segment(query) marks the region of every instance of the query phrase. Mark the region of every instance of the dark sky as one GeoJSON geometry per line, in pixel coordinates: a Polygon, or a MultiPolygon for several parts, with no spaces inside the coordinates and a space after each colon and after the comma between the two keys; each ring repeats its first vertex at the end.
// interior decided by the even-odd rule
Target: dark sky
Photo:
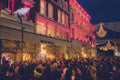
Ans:
{"type": "Polygon", "coordinates": [[[116,22],[120,21],[120,0],[78,0],[78,1],[81,5],[87,12],[91,17],[91,23],[96,24],[100,23],[101,22],[116,22]]]}

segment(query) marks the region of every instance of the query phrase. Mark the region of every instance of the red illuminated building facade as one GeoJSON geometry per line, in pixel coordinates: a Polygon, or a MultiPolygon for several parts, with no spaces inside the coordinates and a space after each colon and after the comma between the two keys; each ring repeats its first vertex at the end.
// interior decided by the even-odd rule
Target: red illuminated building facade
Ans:
{"type": "MultiPolygon", "coordinates": [[[[51,53],[56,53],[58,58],[61,55],[66,57],[71,56],[69,57],[77,56],[81,57],[82,56],[84,57],[95,56],[95,40],[96,42],[95,36],[94,34],[95,30],[94,26],[90,23],[90,17],[87,13],[82,7],[76,0],[5,0],[1,2],[0,3],[0,32],[2,32],[2,34],[0,34],[1,49],[1,53],[12,53],[12,52],[16,53],[16,57],[18,52],[19,53],[20,53],[20,49],[18,49],[18,44],[22,43],[21,42],[21,29],[20,22],[17,16],[17,15],[14,14],[15,11],[23,7],[29,7],[30,9],[28,13],[22,17],[22,24],[24,28],[25,26],[24,35],[24,44],[25,42],[23,49],[24,54],[29,55],[30,52],[30,58],[31,58],[31,54],[36,56],[39,54],[44,54],[49,57],[49,56],[54,57],[54,54],[51,53]],[[51,46],[52,44],[52,48],[55,47],[59,47],[59,51],[57,52],[56,52],[52,50],[51,51],[46,48],[49,46],[51,46]],[[13,43],[15,45],[16,51],[13,50],[8,48],[12,45],[9,43],[13,43]],[[27,45],[31,46],[34,48],[28,47],[27,48],[31,51],[26,50],[26,48],[27,45]],[[6,46],[5,42],[7,42],[7,40],[10,45],[6,46]],[[42,52],[42,47],[45,48],[42,52]],[[8,33],[9,31],[9,35],[7,35],[8,33]],[[4,23],[6,22],[7,24],[4,23]],[[7,46],[7,51],[6,49],[7,46]]],[[[32,56],[33,59],[35,57],[33,56],[32,56]]]]}
{"type": "Polygon", "coordinates": [[[90,22],[90,18],[91,18],[87,13],[76,0],[70,0],[70,38],[73,38],[74,40],[78,40],[82,42],[84,42],[88,44],[91,44],[92,47],[95,47],[95,35],[94,34],[95,28],[90,22]],[[92,38],[92,40],[89,39],[92,38]]]}

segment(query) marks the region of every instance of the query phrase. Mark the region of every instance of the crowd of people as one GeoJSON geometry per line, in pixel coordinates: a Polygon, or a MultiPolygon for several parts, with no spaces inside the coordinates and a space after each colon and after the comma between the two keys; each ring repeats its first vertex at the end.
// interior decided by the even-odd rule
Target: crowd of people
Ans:
{"type": "Polygon", "coordinates": [[[120,80],[120,58],[118,57],[97,57],[93,58],[78,58],[68,59],[64,59],[44,60],[35,60],[20,62],[15,62],[15,63],[10,65],[7,61],[0,65],[0,80],[120,80]]]}

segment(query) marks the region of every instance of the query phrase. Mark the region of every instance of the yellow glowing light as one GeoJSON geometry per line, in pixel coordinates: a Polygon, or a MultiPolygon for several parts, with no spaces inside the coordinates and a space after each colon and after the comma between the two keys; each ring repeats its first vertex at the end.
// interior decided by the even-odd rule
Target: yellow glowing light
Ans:
{"type": "Polygon", "coordinates": [[[83,53],[85,54],[81,55],[85,58],[87,58],[87,54],[83,53]]]}
{"type": "Polygon", "coordinates": [[[51,54],[46,54],[46,58],[48,59],[52,59],[50,60],[54,59],[54,56],[51,54]]]}
{"type": "Polygon", "coordinates": [[[23,56],[23,61],[27,61],[30,60],[30,54],[24,53],[23,56]]]}
{"type": "Polygon", "coordinates": [[[82,57],[87,58],[87,54],[85,53],[84,52],[84,48],[82,48],[82,52],[81,53],[82,57]]]}
{"type": "Polygon", "coordinates": [[[66,59],[68,59],[68,55],[66,53],[65,58],[66,59]]]}

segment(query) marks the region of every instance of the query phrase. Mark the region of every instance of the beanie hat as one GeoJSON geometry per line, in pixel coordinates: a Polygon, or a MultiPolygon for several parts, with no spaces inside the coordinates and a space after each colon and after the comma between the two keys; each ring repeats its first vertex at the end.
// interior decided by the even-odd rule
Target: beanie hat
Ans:
{"type": "Polygon", "coordinates": [[[42,75],[42,71],[38,68],[34,70],[34,73],[40,77],[42,75]]]}

